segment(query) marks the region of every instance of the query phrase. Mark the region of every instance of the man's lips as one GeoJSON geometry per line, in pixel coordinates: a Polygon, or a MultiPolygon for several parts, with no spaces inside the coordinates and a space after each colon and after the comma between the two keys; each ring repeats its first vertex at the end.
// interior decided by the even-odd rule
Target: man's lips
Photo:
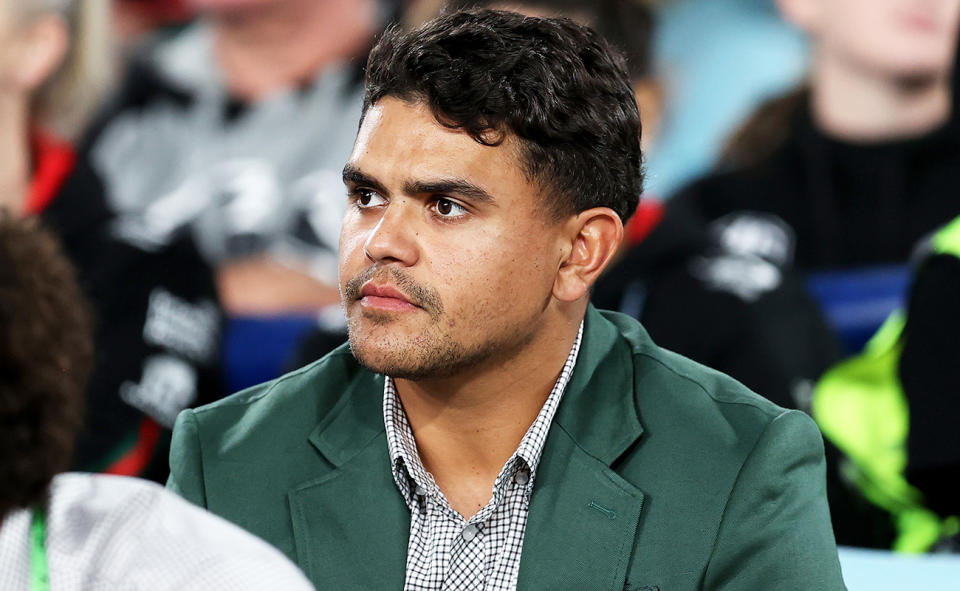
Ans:
{"type": "Polygon", "coordinates": [[[410,301],[406,295],[398,289],[389,285],[379,285],[372,283],[367,283],[360,289],[360,304],[365,308],[371,308],[397,311],[414,309],[418,307],[410,301]]]}

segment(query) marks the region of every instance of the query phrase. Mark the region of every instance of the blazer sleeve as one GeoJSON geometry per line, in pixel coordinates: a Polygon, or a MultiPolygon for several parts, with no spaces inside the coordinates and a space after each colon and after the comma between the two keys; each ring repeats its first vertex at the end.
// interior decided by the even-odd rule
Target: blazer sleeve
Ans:
{"type": "Polygon", "coordinates": [[[704,579],[703,589],[713,591],[754,591],[758,589],[797,590],[845,590],[825,493],[825,464],[822,438],[816,426],[808,416],[798,411],[786,411],[771,421],[742,466],[727,503],[704,579]]]}
{"type": "Polygon", "coordinates": [[[167,488],[194,504],[205,508],[207,505],[203,475],[203,470],[199,429],[196,417],[193,411],[188,409],[181,412],[178,416],[174,426],[169,460],[170,464],[170,475],[166,484],[167,488]]]}

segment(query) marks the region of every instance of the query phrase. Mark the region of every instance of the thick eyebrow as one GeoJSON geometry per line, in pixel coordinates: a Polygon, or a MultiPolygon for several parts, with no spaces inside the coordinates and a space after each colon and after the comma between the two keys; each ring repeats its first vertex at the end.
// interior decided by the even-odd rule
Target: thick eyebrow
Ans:
{"type": "MultiPolygon", "coordinates": [[[[494,197],[477,185],[463,179],[455,178],[427,181],[409,181],[404,184],[403,191],[409,195],[438,194],[453,194],[462,196],[474,202],[491,204],[496,202],[494,197]]],[[[384,195],[388,196],[389,192],[384,185],[349,162],[343,169],[342,176],[344,184],[351,184],[370,188],[384,195]]]]}
{"type": "Polygon", "coordinates": [[[494,197],[480,187],[466,180],[453,178],[455,179],[440,179],[433,181],[412,181],[404,184],[404,192],[411,195],[422,194],[453,194],[462,196],[474,202],[491,204],[495,202],[494,197]]]}
{"type": "Polygon", "coordinates": [[[359,186],[368,187],[384,195],[389,194],[385,186],[374,178],[364,173],[358,168],[349,163],[343,168],[342,176],[344,184],[351,184],[359,186]]]}

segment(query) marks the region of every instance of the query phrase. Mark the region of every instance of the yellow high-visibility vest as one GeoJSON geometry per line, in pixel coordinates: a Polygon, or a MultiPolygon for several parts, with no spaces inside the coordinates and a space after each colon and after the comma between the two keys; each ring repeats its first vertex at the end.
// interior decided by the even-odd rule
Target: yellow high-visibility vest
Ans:
{"type": "MultiPolygon", "coordinates": [[[[870,502],[891,514],[896,532],[892,550],[915,553],[929,551],[940,539],[960,533],[960,519],[956,516],[939,516],[924,506],[923,495],[907,481],[905,474],[907,463],[907,438],[910,426],[908,404],[898,376],[898,366],[903,347],[903,331],[906,321],[905,313],[900,309],[891,315],[859,354],[836,365],[823,375],[816,386],[812,403],[812,414],[825,436],[844,453],[849,462],[842,467],[843,474],[853,482],[870,502]]],[[[931,238],[931,254],[947,254],[960,257],[960,218],[956,218],[931,238]]]]}

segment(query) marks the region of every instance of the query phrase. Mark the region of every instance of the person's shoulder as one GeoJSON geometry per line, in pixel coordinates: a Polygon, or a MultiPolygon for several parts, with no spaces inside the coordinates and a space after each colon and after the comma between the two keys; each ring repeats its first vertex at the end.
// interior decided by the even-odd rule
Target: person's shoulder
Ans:
{"type": "Polygon", "coordinates": [[[604,312],[605,317],[614,323],[631,348],[635,375],[635,401],[646,431],[661,431],[666,438],[691,442],[696,447],[712,453],[729,453],[731,459],[744,457],[774,422],[788,414],[787,422],[799,421],[813,423],[802,412],[783,408],[754,392],[731,377],[657,345],[635,319],[615,312],[604,312]]]}
{"type": "Polygon", "coordinates": [[[208,427],[227,429],[240,425],[252,428],[256,423],[267,421],[273,423],[280,421],[288,428],[302,421],[309,427],[314,426],[332,410],[345,392],[359,382],[383,379],[359,364],[350,352],[349,345],[344,344],[315,362],[268,382],[254,386],[190,411],[199,424],[208,427]]]}
{"type": "Polygon", "coordinates": [[[50,516],[50,545],[58,559],[57,563],[69,568],[73,561],[79,569],[87,559],[95,559],[99,566],[95,573],[86,568],[87,575],[110,587],[135,589],[255,589],[273,587],[288,589],[313,589],[301,572],[277,550],[248,532],[190,503],[155,483],[128,477],[94,474],[69,473],[60,475],[54,481],[52,501],[57,512],[50,516]],[[83,538],[84,544],[74,543],[83,538]]]}

